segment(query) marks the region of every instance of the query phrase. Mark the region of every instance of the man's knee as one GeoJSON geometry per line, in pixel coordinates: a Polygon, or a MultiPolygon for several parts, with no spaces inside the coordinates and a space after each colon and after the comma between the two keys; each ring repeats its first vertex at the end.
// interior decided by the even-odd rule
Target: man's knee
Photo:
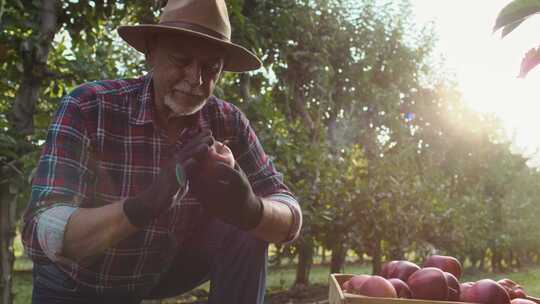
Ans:
{"type": "Polygon", "coordinates": [[[239,254],[241,253],[247,255],[266,255],[269,243],[254,236],[251,232],[242,230],[234,226],[221,222],[215,227],[221,231],[225,231],[227,232],[222,241],[222,250],[229,251],[239,254]]]}

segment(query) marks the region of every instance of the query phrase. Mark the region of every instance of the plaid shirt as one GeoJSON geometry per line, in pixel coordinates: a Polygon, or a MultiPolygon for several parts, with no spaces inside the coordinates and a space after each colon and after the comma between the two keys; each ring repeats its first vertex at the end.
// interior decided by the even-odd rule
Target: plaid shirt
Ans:
{"type": "MultiPolygon", "coordinates": [[[[65,226],[70,215],[79,207],[98,207],[137,195],[153,182],[163,164],[182,146],[182,140],[172,145],[167,142],[166,132],[156,127],[153,120],[152,77],[148,75],[137,79],[92,82],[78,87],[63,99],[50,128],[32,185],[31,199],[24,215],[23,242],[26,252],[35,263],[56,263],[75,280],[100,292],[113,288],[132,292],[138,288],[154,283],[181,245],[194,221],[203,211],[196,199],[189,192],[171,206],[169,210],[143,229],[108,249],[89,266],[84,266],[62,256],[60,251],[57,256],[50,253],[50,248],[61,246],[65,226]]],[[[298,235],[301,224],[301,214],[297,202],[282,181],[282,176],[275,169],[264,151],[244,114],[234,105],[211,96],[199,114],[196,128],[210,128],[216,140],[223,141],[227,140],[239,166],[245,171],[256,194],[288,205],[294,213],[294,224],[290,234],[289,241],[298,235]]]]}

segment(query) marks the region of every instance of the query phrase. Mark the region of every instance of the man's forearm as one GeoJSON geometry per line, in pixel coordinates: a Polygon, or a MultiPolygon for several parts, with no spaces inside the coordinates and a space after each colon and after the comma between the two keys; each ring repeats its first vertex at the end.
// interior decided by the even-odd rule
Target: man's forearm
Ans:
{"type": "Polygon", "coordinates": [[[293,213],[288,205],[263,198],[262,202],[264,206],[262,219],[258,226],[252,230],[252,233],[259,238],[272,243],[280,243],[286,241],[289,236],[293,222],[293,213]]]}
{"type": "Polygon", "coordinates": [[[97,208],[81,208],[74,212],[67,223],[64,236],[63,249],[62,255],[76,261],[82,261],[87,258],[101,253],[108,248],[113,246],[120,241],[135,233],[138,229],[129,222],[123,210],[123,200],[112,204],[97,208]]]}

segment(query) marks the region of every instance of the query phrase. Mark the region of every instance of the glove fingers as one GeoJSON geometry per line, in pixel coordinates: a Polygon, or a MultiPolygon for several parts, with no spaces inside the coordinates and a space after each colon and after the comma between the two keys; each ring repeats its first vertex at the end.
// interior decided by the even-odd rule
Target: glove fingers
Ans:
{"type": "Polygon", "coordinates": [[[204,142],[205,139],[206,141],[208,137],[212,137],[212,145],[213,143],[213,139],[212,132],[209,130],[203,130],[191,139],[185,146],[185,148],[189,148],[188,149],[194,145],[195,145],[200,142],[204,142]]]}
{"type": "Polygon", "coordinates": [[[204,197],[212,192],[208,190],[208,185],[205,181],[205,177],[201,175],[203,165],[198,161],[194,159],[190,159],[188,163],[188,169],[187,174],[189,182],[190,187],[190,191],[196,194],[201,200],[202,197],[201,203],[205,203],[206,201],[204,197]]]}
{"type": "Polygon", "coordinates": [[[212,136],[208,136],[195,141],[191,142],[180,150],[178,154],[178,161],[182,163],[186,160],[193,157],[198,158],[198,160],[203,159],[207,156],[210,149],[214,142],[214,138],[212,136]]]}
{"type": "Polygon", "coordinates": [[[236,184],[237,185],[247,182],[247,178],[244,178],[241,173],[232,168],[225,164],[219,162],[215,164],[215,178],[222,183],[226,184],[227,186],[236,188],[236,184]]]}
{"type": "Polygon", "coordinates": [[[197,174],[198,176],[198,172],[200,172],[201,165],[200,164],[196,159],[192,158],[190,158],[184,162],[183,167],[185,173],[188,180],[190,180],[194,179],[197,174]]]}
{"type": "Polygon", "coordinates": [[[195,138],[189,142],[184,146],[180,149],[181,153],[187,152],[191,150],[195,147],[200,144],[205,144],[208,146],[212,146],[214,143],[214,139],[212,135],[207,135],[209,136],[199,137],[195,138]]]}

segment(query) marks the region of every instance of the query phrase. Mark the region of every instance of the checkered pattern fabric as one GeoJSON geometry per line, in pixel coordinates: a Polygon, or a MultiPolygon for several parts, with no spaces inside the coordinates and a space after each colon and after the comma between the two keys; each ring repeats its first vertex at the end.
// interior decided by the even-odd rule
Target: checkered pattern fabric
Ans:
{"type": "MultiPolygon", "coordinates": [[[[24,215],[23,242],[27,253],[35,263],[51,263],[51,257],[60,249],[64,226],[70,213],[77,208],[94,208],[135,196],[152,183],[161,168],[188,139],[182,139],[174,144],[168,144],[166,132],[155,125],[152,95],[152,78],[150,74],[136,79],[111,80],[88,83],[78,87],[63,99],[51,125],[47,137],[32,185],[31,198],[24,215]]],[[[154,282],[180,246],[188,233],[194,219],[198,219],[203,211],[196,199],[188,192],[182,199],[171,205],[170,209],[139,232],[108,249],[87,267],[61,256],[53,260],[75,280],[85,285],[95,287],[98,292],[111,288],[131,291],[154,282]]],[[[301,213],[297,203],[264,151],[244,114],[236,106],[212,96],[198,115],[198,122],[193,128],[211,129],[216,140],[223,141],[227,140],[237,162],[247,174],[254,191],[258,195],[289,206],[294,214],[294,224],[289,240],[297,237],[301,224],[301,213]]]]}

